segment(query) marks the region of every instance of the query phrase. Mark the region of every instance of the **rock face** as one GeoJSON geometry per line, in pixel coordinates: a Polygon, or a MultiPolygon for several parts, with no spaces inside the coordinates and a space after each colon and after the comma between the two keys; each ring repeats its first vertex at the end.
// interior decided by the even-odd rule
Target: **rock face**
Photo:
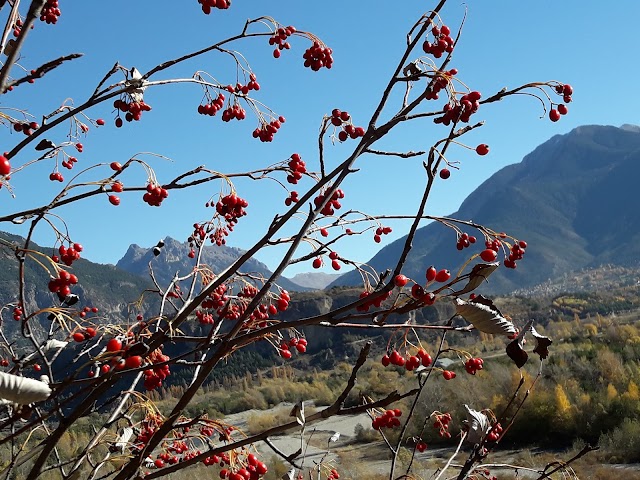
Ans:
{"type": "MultiPolygon", "coordinates": [[[[527,288],[572,271],[604,264],[635,265],[640,261],[640,209],[635,208],[637,185],[640,180],[640,127],[626,125],[620,128],[609,126],[582,126],[565,135],[557,135],[538,147],[520,163],[508,166],[497,172],[467,197],[458,211],[450,216],[464,220],[472,220],[491,228],[506,232],[528,242],[527,254],[516,270],[501,268],[492,275],[490,284],[482,290],[505,294],[517,288],[527,288]]],[[[426,268],[432,264],[455,271],[473,253],[478,253],[482,247],[457,252],[455,232],[434,222],[418,230],[404,273],[411,277],[422,279],[426,268]]],[[[385,247],[368,262],[379,272],[392,267],[405,242],[404,238],[385,247]]],[[[360,281],[360,275],[349,271],[331,285],[357,285],[360,281]]]]}
{"type": "MultiPolygon", "coordinates": [[[[167,285],[177,274],[183,276],[192,271],[196,260],[188,257],[189,249],[188,244],[180,242],[168,236],[158,256],[153,256],[153,246],[146,248],[134,244],[130,246],[123,258],[119,260],[116,266],[121,269],[140,276],[149,277],[149,266],[150,262],[155,277],[160,285],[167,285]]],[[[205,246],[202,256],[201,262],[215,273],[221,272],[246,252],[242,249],[225,246],[205,246]]],[[[254,259],[249,259],[242,268],[242,273],[251,273],[268,278],[272,272],[262,263],[254,259]]],[[[283,288],[290,291],[303,291],[308,289],[283,277],[276,283],[283,288]]]]}

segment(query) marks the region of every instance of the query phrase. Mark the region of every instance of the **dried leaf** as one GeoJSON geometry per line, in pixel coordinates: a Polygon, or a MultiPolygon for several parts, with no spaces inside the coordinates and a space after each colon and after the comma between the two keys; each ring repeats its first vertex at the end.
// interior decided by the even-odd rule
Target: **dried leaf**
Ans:
{"type": "Polygon", "coordinates": [[[468,276],[469,279],[464,288],[451,294],[453,296],[459,296],[471,292],[480,286],[483,282],[487,281],[487,278],[499,267],[500,263],[498,262],[494,262],[492,263],[480,263],[474,266],[468,276]]]}
{"type": "Polygon", "coordinates": [[[455,298],[456,313],[462,317],[480,331],[485,333],[509,335],[516,333],[516,329],[512,322],[505,318],[491,300],[481,295],[470,301],[466,301],[459,298],[455,298]]]}
{"type": "Polygon", "coordinates": [[[13,402],[19,405],[24,405],[45,400],[51,395],[51,390],[47,383],[33,379],[3,372],[0,372],[0,398],[13,402]]]}
{"type": "Polygon", "coordinates": [[[549,354],[548,347],[553,343],[548,337],[541,335],[537,332],[533,326],[531,326],[530,329],[531,334],[533,335],[536,341],[536,346],[532,352],[539,354],[541,361],[547,358],[549,354]]]}
{"type": "Polygon", "coordinates": [[[289,415],[291,417],[295,417],[297,422],[302,426],[304,426],[306,419],[305,421],[304,406],[304,402],[300,401],[294,405],[289,415]]]}
{"type": "Polygon", "coordinates": [[[489,431],[491,428],[491,424],[488,417],[484,413],[471,409],[468,405],[464,405],[467,411],[467,421],[469,429],[467,435],[466,440],[474,445],[480,443],[484,437],[489,431]]]}
{"type": "Polygon", "coordinates": [[[517,339],[507,345],[506,350],[507,355],[512,359],[518,368],[522,368],[526,363],[528,359],[528,355],[520,343],[517,339]]]}
{"type": "Polygon", "coordinates": [[[55,148],[55,144],[51,141],[47,139],[43,139],[36,145],[35,150],[37,151],[41,151],[49,149],[55,148]]]}
{"type": "Polygon", "coordinates": [[[512,359],[518,368],[522,368],[526,363],[528,359],[528,353],[523,349],[524,343],[524,338],[526,333],[532,326],[533,321],[529,321],[523,329],[521,330],[517,336],[511,343],[507,345],[506,350],[507,355],[512,359]]]}
{"type": "Polygon", "coordinates": [[[133,434],[133,429],[130,427],[124,427],[119,430],[119,435],[116,440],[114,444],[110,447],[110,451],[114,453],[117,452],[124,453],[126,447],[133,434]]]}

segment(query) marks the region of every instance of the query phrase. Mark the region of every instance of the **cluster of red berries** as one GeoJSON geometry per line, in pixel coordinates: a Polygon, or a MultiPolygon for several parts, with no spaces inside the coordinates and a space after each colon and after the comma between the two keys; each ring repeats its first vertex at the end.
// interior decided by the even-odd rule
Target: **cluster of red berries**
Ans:
{"type": "MultiPolygon", "coordinates": [[[[439,92],[447,87],[449,80],[447,76],[440,75],[432,80],[429,90],[425,94],[425,98],[428,100],[439,100],[439,92]]],[[[455,71],[457,74],[457,70],[453,69],[452,71],[455,71]]]]}
{"type": "Polygon", "coordinates": [[[97,333],[96,329],[92,327],[90,327],[77,331],[72,334],[73,341],[80,343],[84,341],[96,337],[97,333]]]}
{"type": "MultiPolygon", "coordinates": [[[[12,311],[13,318],[16,322],[21,320],[24,313],[23,309],[21,305],[18,305],[13,308],[13,313],[12,311]]],[[[2,365],[5,366],[7,365],[2,365]]]]}
{"type": "Polygon", "coordinates": [[[299,195],[297,191],[291,191],[289,195],[285,200],[285,205],[290,207],[293,203],[297,203],[299,200],[299,195]]]}
{"type": "MultiPolygon", "coordinates": [[[[144,371],[144,386],[147,391],[153,390],[161,386],[164,379],[165,379],[171,374],[168,363],[160,366],[153,366],[145,370],[144,371]]],[[[148,360],[153,364],[167,362],[171,357],[164,355],[158,348],[148,356],[148,360]]]]}
{"type": "Polygon", "coordinates": [[[228,122],[234,119],[238,120],[238,121],[246,119],[246,112],[239,103],[235,103],[234,105],[230,106],[223,111],[222,117],[222,121],[228,122]]]}
{"type": "Polygon", "coordinates": [[[280,293],[279,297],[277,300],[277,309],[282,312],[286,310],[287,310],[288,307],[291,300],[291,298],[287,290],[281,290],[280,293]]]}
{"type": "MultiPolygon", "coordinates": [[[[126,102],[122,99],[118,99],[114,101],[114,108],[125,113],[125,119],[127,122],[136,121],[140,121],[143,111],[150,111],[151,107],[143,101],[135,102],[126,102]]],[[[120,128],[123,124],[122,120],[118,114],[118,116],[115,121],[116,127],[120,128]]]]}
{"type": "Polygon", "coordinates": [[[255,129],[252,133],[253,138],[259,138],[263,142],[272,142],[275,135],[281,127],[282,123],[285,123],[285,119],[282,115],[277,119],[273,119],[268,123],[262,119],[260,126],[255,129]]]}
{"type": "Polygon", "coordinates": [[[442,25],[441,27],[435,26],[432,27],[431,32],[434,37],[434,42],[432,43],[427,40],[425,40],[422,46],[424,52],[432,55],[436,58],[440,58],[445,52],[449,53],[453,52],[454,44],[454,40],[450,37],[451,31],[447,25],[442,25]]]}
{"type": "Polygon", "coordinates": [[[374,417],[372,420],[372,428],[375,430],[379,430],[384,427],[391,428],[400,426],[400,422],[399,418],[402,414],[401,409],[395,409],[393,410],[386,410],[382,415],[374,417]]]}
{"type": "Polygon", "coordinates": [[[168,197],[168,191],[157,184],[150,183],[147,184],[146,191],[143,196],[143,201],[147,203],[150,206],[155,206],[159,207],[164,199],[168,197]]]}
{"type": "Polygon", "coordinates": [[[382,235],[386,235],[392,232],[392,228],[387,226],[379,226],[381,227],[377,227],[374,233],[373,239],[375,243],[380,243],[382,235]]]}
{"type": "Polygon", "coordinates": [[[386,367],[392,365],[403,367],[409,371],[411,371],[421,365],[425,367],[431,366],[432,362],[432,357],[422,348],[417,351],[416,355],[408,355],[404,357],[396,350],[394,350],[389,354],[384,355],[381,360],[382,365],[386,367]]]}
{"type": "Polygon", "coordinates": [[[505,267],[515,269],[517,266],[516,262],[522,259],[526,251],[527,243],[521,240],[513,245],[510,250],[509,256],[503,262],[505,267]]]}
{"type": "MultiPolygon", "coordinates": [[[[329,201],[325,204],[320,213],[324,215],[329,216],[333,215],[335,211],[340,209],[342,205],[339,200],[345,197],[343,190],[338,188],[333,193],[329,201]]],[[[317,208],[325,201],[327,192],[331,188],[329,187],[322,192],[316,197],[314,199],[314,203],[317,208]]]]}
{"type": "Polygon", "coordinates": [[[497,441],[500,437],[503,431],[503,428],[499,422],[495,424],[489,432],[487,436],[487,441],[493,442],[497,441]]]}
{"type": "Polygon", "coordinates": [[[78,314],[81,318],[85,318],[88,313],[96,313],[98,312],[98,308],[97,307],[93,307],[85,306],[78,314]]]}
{"type": "Polygon", "coordinates": [[[20,35],[23,24],[22,20],[19,18],[17,18],[13,26],[13,36],[17,38],[20,35]]]}
{"type": "Polygon", "coordinates": [[[77,163],[78,159],[77,158],[73,156],[69,156],[68,159],[61,162],[61,165],[66,168],[70,170],[72,169],[75,163],[77,163]]]}
{"type": "Polygon", "coordinates": [[[382,303],[391,295],[391,291],[387,292],[383,294],[379,294],[375,295],[367,291],[363,291],[358,298],[362,299],[367,298],[367,302],[364,303],[356,308],[357,311],[362,312],[367,312],[372,306],[376,308],[380,308],[382,303]]]}
{"type": "Polygon", "coordinates": [[[467,360],[464,365],[466,371],[470,374],[475,375],[478,370],[482,370],[483,368],[483,362],[482,358],[474,358],[472,357],[467,360]]]}
{"type": "Polygon", "coordinates": [[[226,90],[231,93],[246,95],[253,90],[257,91],[261,88],[259,83],[257,82],[257,78],[255,74],[251,73],[249,77],[249,82],[245,85],[239,82],[235,86],[231,85],[226,85],[226,90]]]}
{"type": "Polygon", "coordinates": [[[435,281],[440,283],[444,283],[450,279],[451,275],[450,271],[446,269],[437,270],[434,266],[431,266],[426,270],[425,275],[427,282],[435,281]]]}
{"type": "Polygon", "coordinates": [[[61,262],[70,267],[74,261],[78,260],[83,249],[82,245],[78,243],[74,243],[68,247],[61,245],[58,249],[59,256],[54,254],[51,259],[55,262],[63,261],[61,262]]]}
{"type": "MultiPolygon", "coordinates": [[[[245,468],[241,468],[234,472],[226,469],[221,469],[219,475],[221,479],[236,480],[251,480],[258,479],[260,475],[264,475],[262,473],[258,473],[258,468],[259,467],[255,466],[251,469],[249,467],[245,468]]],[[[265,470],[266,474],[266,465],[260,462],[260,471],[265,470]]]]}
{"type": "Polygon", "coordinates": [[[434,123],[449,126],[453,122],[460,121],[465,123],[469,122],[472,115],[478,111],[480,105],[479,101],[481,97],[481,93],[476,90],[462,96],[459,101],[452,104],[451,102],[444,105],[443,110],[444,114],[440,117],[434,118],[434,123]]]}
{"type": "Polygon", "coordinates": [[[338,134],[339,141],[344,142],[349,138],[354,139],[364,136],[365,132],[364,127],[355,127],[353,124],[349,113],[345,111],[341,111],[338,109],[333,109],[332,113],[331,122],[335,127],[340,127],[342,128],[338,134]]]}
{"type": "Polygon", "coordinates": [[[212,314],[201,310],[196,310],[195,313],[196,317],[201,325],[212,325],[216,322],[212,314]]]}
{"type": "Polygon", "coordinates": [[[38,123],[34,121],[30,122],[17,122],[13,123],[13,130],[17,132],[22,132],[24,135],[29,136],[36,130],[40,127],[38,123]]]}
{"type": "Polygon", "coordinates": [[[457,250],[463,250],[464,248],[468,248],[471,244],[475,244],[477,240],[476,236],[471,236],[465,232],[464,232],[458,236],[456,246],[457,250]]]}
{"type": "Polygon", "coordinates": [[[549,113],[549,118],[552,122],[556,122],[560,119],[562,115],[566,115],[568,113],[568,109],[566,105],[562,104],[558,104],[557,109],[555,108],[551,109],[549,113]]]}
{"type": "Polygon", "coordinates": [[[49,24],[53,24],[57,23],[58,19],[61,14],[61,12],[59,8],[59,4],[58,0],[47,0],[41,11],[40,20],[49,24]]]}
{"type": "Polygon", "coordinates": [[[339,262],[340,258],[339,254],[335,251],[331,251],[329,254],[329,258],[331,261],[331,265],[334,270],[338,271],[341,269],[341,265],[339,262]]]}
{"type": "Polygon", "coordinates": [[[444,379],[446,380],[450,380],[456,377],[456,373],[453,371],[447,370],[443,370],[442,373],[444,379]]]}
{"type": "Polygon", "coordinates": [[[555,86],[555,89],[556,93],[563,96],[563,101],[566,103],[570,103],[572,100],[573,89],[571,85],[567,84],[560,84],[555,86]]]}
{"type": "Polygon", "coordinates": [[[219,215],[222,215],[227,223],[227,228],[232,231],[234,226],[238,221],[239,218],[245,216],[247,213],[245,209],[248,205],[247,201],[233,193],[232,193],[220,198],[218,202],[215,205],[216,210],[219,215]]]}
{"type": "Polygon", "coordinates": [[[299,154],[295,153],[292,154],[288,163],[288,166],[291,172],[287,177],[287,182],[291,184],[297,184],[297,183],[307,171],[305,162],[301,158],[299,154]]]}
{"type": "Polygon", "coordinates": [[[201,303],[201,307],[207,309],[216,309],[222,307],[228,300],[228,296],[226,295],[227,289],[226,284],[221,284],[212,292],[201,303]]]}
{"type": "Polygon", "coordinates": [[[314,42],[313,45],[306,50],[303,55],[304,62],[304,66],[310,68],[314,71],[318,71],[323,67],[330,69],[333,63],[332,53],[332,49],[326,46],[322,45],[318,42],[314,42]]]}
{"type": "MultiPolygon", "coordinates": [[[[336,480],[340,478],[339,472],[335,469],[331,469],[328,476],[327,475],[327,480],[336,480]]],[[[299,474],[298,477],[299,480],[302,480],[303,477],[302,474],[299,474]]]]}
{"type": "Polygon", "coordinates": [[[54,181],[63,182],[64,180],[64,178],[62,174],[58,171],[54,172],[52,172],[49,176],[50,181],[54,181]]]}
{"type": "Polygon", "coordinates": [[[215,97],[217,98],[211,100],[205,104],[200,104],[197,109],[199,114],[204,115],[214,116],[224,105],[225,98],[224,94],[221,93],[215,97]]]}
{"type": "Polygon", "coordinates": [[[302,338],[295,337],[290,339],[288,343],[286,342],[282,342],[278,350],[280,356],[285,359],[290,359],[292,356],[292,348],[296,349],[298,353],[305,353],[307,348],[308,343],[306,339],[302,338]]]}
{"type": "Polygon", "coordinates": [[[224,465],[229,463],[229,458],[227,454],[226,453],[222,453],[219,455],[212,455],[203,459],[203,464],[207,466],[220,464],[220,465],[224,466],[224,465]]]}
{"type": "Polygon", "coordinates": [[[78,283],[78,279],[77,276],[66,271],[61,269],[58,273],[58,278],[51,278],[48,283],[48,287],[49,291],[53,293],[57,293],[60,297],[64,298],[71,293],[70,286],[78,283]]]}
{"type": "Polygon", "coordinates": [[[224,9],[228,9],[231,4],[231,0],[198,0],[198,2],[201,6],[203,13],[210,15],[212,8],[224,9]]]}
{"type": "Polygon", "coordinates": [[[288,37],[295,33],[296,31],[295,27],[291,26],[285,27],[279,27],[269,39],[269,45],[276,46],[276,47],[273,53],[274,58],[279,58],[281,55],[281,50],[287,50],[291,48],[289,42],[287,41],[288,37]]]}
{"type": "Polygon", "coordinates": [[[443,414],[435,414],[435,421],[433,426],[439,433],[440,437],[445,438],[450,438],[451,436],[450,432],[448,431],[450,423],[452,419],[451,415],[448,412],[443,414]]]}

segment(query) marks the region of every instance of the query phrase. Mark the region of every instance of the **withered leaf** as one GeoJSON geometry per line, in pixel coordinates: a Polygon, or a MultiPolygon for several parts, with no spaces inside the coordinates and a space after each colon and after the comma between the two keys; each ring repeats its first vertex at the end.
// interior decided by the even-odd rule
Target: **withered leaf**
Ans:
{"type": "Polygon", "coordinates": [[[512,322],[506,319],[490,299],[481,295],[472,300],[468,301],[457,298],[455,299],[456,313],[464,318],[477,329],[485,333],[509,335],[516,333],[516,329],[512,322]]]}
{"type": "Polygon", "coordinates": [[[36,145],[35,150],[37,151],[41,151],[49,149],[55,148],[55,144],[51,141],[47,139],[43,139],[36,145]]]}
{"type": "Polygon", "coordinates": [[[548,348],[553,342],[549,338],[538,333],[532,325],[530,329],[531,334],[533,335],[536,341],[536,346],[533,351],[539,355],[541,360],[548,358],[549,352],[548,348]]]}
{"type": "Polygon", "coordinates": [[[521,343],[516,339],[507,345],[506,350],[507,355],[512,359],[518,368],[522,368],[526,363],[528,359],[528,355],[526,351],[522,347],[521,343]]]}
{"type": "Polygon", "coordinates": [[[476,264],[468,275],[468,281],[464,288],[458,291],[451,293],[452,296],[459,296],[471,292],[480,286],[483,282],[487,281],[488,277],[499,267],[500,263],[498,262],[494,262],[490,263],[482,263],[476,264]]]}

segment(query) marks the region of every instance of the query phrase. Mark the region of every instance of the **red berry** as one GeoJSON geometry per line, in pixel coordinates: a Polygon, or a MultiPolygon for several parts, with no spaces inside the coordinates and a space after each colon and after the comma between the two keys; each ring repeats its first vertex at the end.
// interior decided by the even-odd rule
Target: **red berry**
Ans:
{"type": "Polygon", "coordinates": [[[9,161],[6,157],[2,156],[0,156],[0,175],[6,176],[7,175],[11,172],[11,166],[9,161]]]}
{"type": "Polygon", "coordinates": [[[404,275],[400,274],[395,276],[394,279],[394,283],[397,287],[401,287],[405,286],[408,283],[409,279],[404,275]]]}
{"type": "Polygon", "coordinates": [[[436,277],[437,271],[434,266],[431,266],[427,269],[426,274],[426,278],[427,282],[433,281],[436,277]]]}
{"type": "Polygon", "coordinates": [[[451,274],[449,270],[444,269],[439,271],[438,271],[435,277],[435,280],[440,283],[445,282],[451,277],[451,274]]]}
{"type": "Polygon", "coordinates": [[[117,206],[120,204],[120,199],[118,196],[114,195],[109,195],[109,201],[112,205],[117,206]]]}
{"type": "Polygon", "coordinates": [[[558,111],[561,115],[565,115],[568,113],[568,109],[566,105],[562,104],[560,104],[557,109],[558,111]]]}
{"type": "Polygon", "coordinates": [[[449,178],[451,173],[449,169],[445,168],[444,168],[440,170],[439,175],[442,179],[447,179],[449,178]]]}
{"type": "Polygon", "coordinates": [[[75,332],[72,336],[75,342],[83,342],[86,338],[84,333],[80,332],[75,332]]]}
{"type": "Polygon", "coordinates": [[[486,249],[481,252],[480,256],[483,261],[488,262],[493,262],[495,261],[497,256],[497,252],[495,250],[491,249],[486,249]]]}
{"type": "Polygon", "coordinates": [[[489,152],[489,146],[486,144],[481,144],[476,147],[476,153],[479,155],[483,156],[488,154],[489,152]]]}
{"type": "Polygon", "coordinates": [[[110,168],[115,171],[119,171],[122,169],[122,165],[118,162],[111,162],[110,164],[110,168]]]}
{"type": "Polygon", "coordinates": [[[561,115],[558,110],[554,109],[552,109],[549,113],[549,117],[552,122],[556,122],[560,119],[561,115]]]}
{"type": "Polygon", "coordinates": [[[109,341],[106,348],[108,352],[116,352],[122,350],[122,343],[119,339],[115,338],[113,338],[109,340],[109,341]]]}

